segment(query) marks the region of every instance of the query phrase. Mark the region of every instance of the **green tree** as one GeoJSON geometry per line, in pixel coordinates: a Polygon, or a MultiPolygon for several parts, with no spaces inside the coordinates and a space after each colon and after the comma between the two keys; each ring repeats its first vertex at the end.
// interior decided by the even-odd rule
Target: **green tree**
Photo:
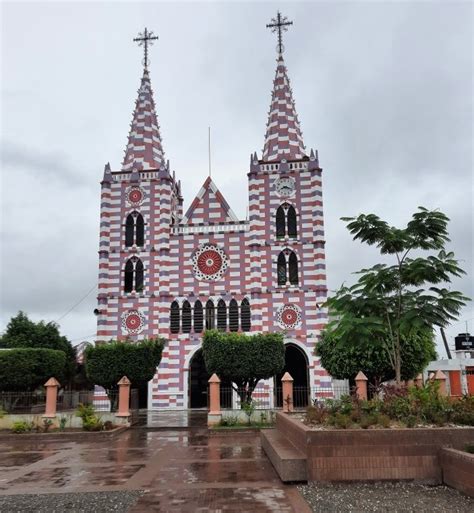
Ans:
{"type": "Polygon", "coordinates": [[[0,350],[0,389],[7,391],[32,391],[41,386],[50,378],[54,377],[61,382],[64,376],[66,356],[63,351],[41,348],[36,349],[30,348],[13,348],[15,349],[0,350]]]}
{"type": "Polygon", "coordinates": [[[327,335],[352,348],[361,341],[366,344],[370,341],[386,357],[398,383],[406,374],[404,366],[409,364],[406,358],[403,362],[403,352],[409,355],[419,333],[430,333],[435,326],[444,327],[454,320],[468,299],[460,292],[444,288],[451,280],[464,274],[452,252],[446,252],[445,244],[449,241],[447,227],[449,220],[446,215],[438,211],[430,211],[421,206],[404,228],[393,227],[373,214],[343,219],[354,239],[377,247],[382,255],[394,256],[393,265],[379,264],[358,272],[359,278],[356,284],[350,287],[343,286],[326,302],[334,319],[326,328],[327,335]],[[432,249],[438,254],[425,254],[432,249]]]}
{"type": "Polygon", "coordinates": [[[252,400],[252,394],[259,380],[269,378],[282,371],[285,361],[285,350],[283,340],[283,335],[277,333],[249,335],[234,333],[225,333],[214,330],[208,330],[204,335],[202,348],[207,371],[211,374],[216,373],[222,381],[229,381],[240,396],[241,407],[252,400]]]}
{"type": "Polygon", "coordinates": [[[122,341],[113,341],[94,347],[88,347],[84,352],[87,377],[96,384],[102,386],[108,391],[118,389],[117,383],[123,376],[127,376],[133,386],[137,386],[152,379],[161,360],[164,341],[160,339],[151,339],[138,342],[122,341]]]}
{"type": "Polygon", "coordinates": [[[74,378],[76,367],[76,353],[74,348],[65,336],[62,336],[59,331],[59,326],[53,322],[46,323],[43,321],[36,323],[30,320],[24,312],[20,311],[16,317],[12,317],[7,326],[5,334],[0,338],[0,347],[9,348],[40,348],[58,350],[64,352],[66,356],[64,373],[62,373],[64,386],[64,381],[71,385],[74,378]]]}
{"type": "MultiPolygon", "coordinates": [[[[316,346],[316,355],[320,357],[322,366],[334,377],[338,379],[353,379],[361,369],[367,377],[370,384],[377,385],[384,381],[394,379],[396,373],[390,364],[387,352],[387,345],[382,339],[371,336],[357,339],[353,338],[343,341],[335,336],[332,330],[327,330],[322,333],[321,339],[316,346]]],[[[428,363],[436,358],[436,353],[433,332],[425,330],[412,333],[409,338],[401,337],[401,378],[405,380],[413,379],[425,368],[428,363]]]]}

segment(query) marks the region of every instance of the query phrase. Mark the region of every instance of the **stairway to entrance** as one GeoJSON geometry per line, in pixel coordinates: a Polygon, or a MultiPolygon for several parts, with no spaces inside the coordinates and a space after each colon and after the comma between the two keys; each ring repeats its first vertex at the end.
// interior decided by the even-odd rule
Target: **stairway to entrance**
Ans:
{"type": "Polygon", "coordinates": [[[157,430],[183,429],[198,429],[207,428],[207,408],[205,409],[173,410],[140,410],[138,417],[138,422],[132,427],[137,428],[159,431],[157,430]]]}

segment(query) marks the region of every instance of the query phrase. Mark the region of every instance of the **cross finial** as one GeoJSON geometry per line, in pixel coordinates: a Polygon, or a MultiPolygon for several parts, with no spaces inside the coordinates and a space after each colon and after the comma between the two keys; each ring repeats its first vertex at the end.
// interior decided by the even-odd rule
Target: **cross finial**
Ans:
{"type": "Polygon", "coordinates": [[[282,32],[288,31],[288,27],[294,23],[290,21],[289,22],[286,16],[281,15],[280,11],[277,11],[277,15],[276,18],[272,18],[271,23],[266,25],[267,28],[271,28],[272,32],[278,32],[278,41],[277,50],[280,55],[284,52],[284,46],[282,40],[282,32]]]}
{"type": "Polygon", "coordinates": [[[145,68],[149,67],[148,66],[148,44],[152,45],[154,41],[159,39],[158,36],[154,36],[153,31],[148,31],[145,26],[144,32],[138,34],[138,37],[134,38],[133,41],[138,43],[139,46],[144,46],[144,59],[143,63],[145,68]]]}

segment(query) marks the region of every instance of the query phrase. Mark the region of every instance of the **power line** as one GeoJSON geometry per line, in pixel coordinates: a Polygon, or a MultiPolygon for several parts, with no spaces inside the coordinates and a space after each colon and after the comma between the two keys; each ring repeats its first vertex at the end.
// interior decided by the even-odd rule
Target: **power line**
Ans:
{"type": "Polygon", "coordinates": [[[97,283],[95,283],[91,289],[76,303],[60,317],[55,321],[57,323],[65,317],[80,304],[91,294],[93,290],[97,288],[97,283]]]}

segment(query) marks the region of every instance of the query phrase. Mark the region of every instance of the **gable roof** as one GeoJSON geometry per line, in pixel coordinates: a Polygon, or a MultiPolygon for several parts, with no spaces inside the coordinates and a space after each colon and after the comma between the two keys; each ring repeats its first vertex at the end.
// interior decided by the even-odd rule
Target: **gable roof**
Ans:
{"type": "Polygon", "coordinates": [[[188,209],[182,221],[184,223],[207,223],[212,222],[216,223],[233,222],[238,222],[238,219],[223,196],[218,189],[211,177],[207,177],[202,187],[188,209]]]}

